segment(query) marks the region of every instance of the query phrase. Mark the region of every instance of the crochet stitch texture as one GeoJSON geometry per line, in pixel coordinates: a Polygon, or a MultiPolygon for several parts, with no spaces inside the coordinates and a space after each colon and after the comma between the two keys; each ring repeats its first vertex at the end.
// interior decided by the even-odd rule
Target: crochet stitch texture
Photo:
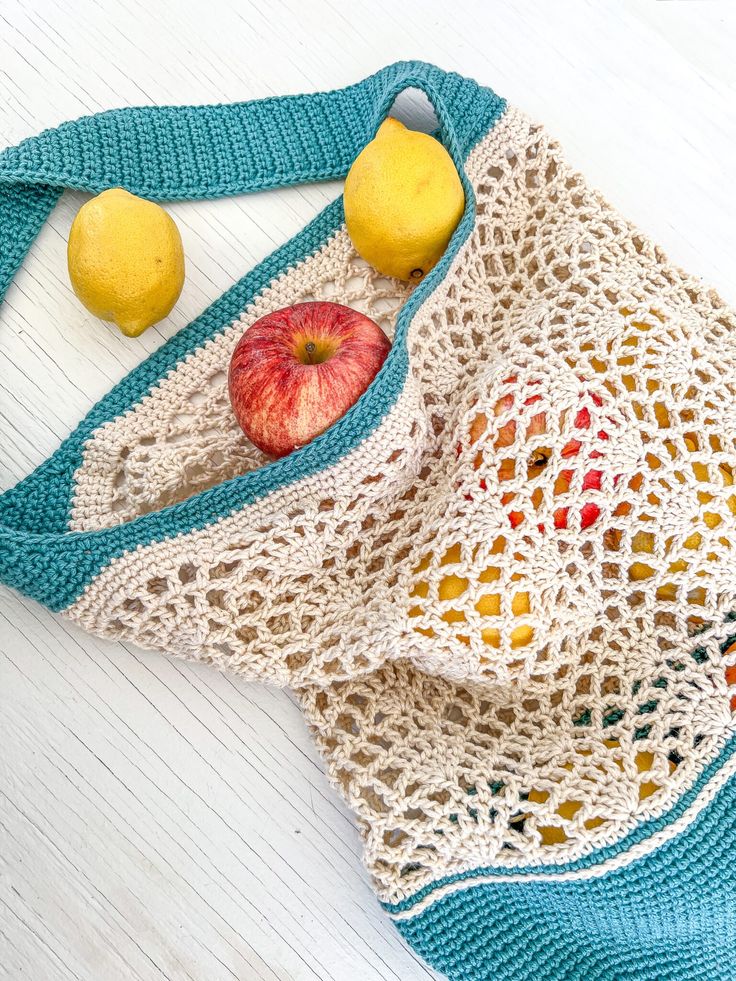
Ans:
{"type": "Polygon", "coordinates": [[[451,979],[726,979],[736,943],[734,784],[736,613],[736,339],[733,313],[713,292],[671,265],[661,251],[587,186],[541,127],[471,80],[411,61],[394,65],[345,90],[228,106],[122,110],[66,124],[0,154],[0,279],[5,289],[64,186],[97,191],[116,185],[156,199],[205,197],[343,176],[403,88],[416,85],[429,95],[465,187],[465,215],[440,265],[415,289],[378,275],[354,254],[337,201],[120,383],[43,466],[0,498],[0,578],[91,630],[294,688],[334,783],[356,813],[377,895],[408,941],[451,979]],[[309,299],[335,299],[368,313],[394,338],[391,354],[368,393],[330,431],[289,457],[269,464],[243,436],[230,413],[225,382],[230,355],[244,328],[270,309],[309,299]]]}

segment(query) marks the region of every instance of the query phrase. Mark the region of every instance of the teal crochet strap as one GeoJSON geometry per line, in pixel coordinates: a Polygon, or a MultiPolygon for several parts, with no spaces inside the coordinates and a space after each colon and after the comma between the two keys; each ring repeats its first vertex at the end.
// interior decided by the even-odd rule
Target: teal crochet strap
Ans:
{"type": "Polygon", "coordinates": [[[113,110],[63,124],[0,153],[0,217],[3,226],[0,241],[0,299],[62,188],[99,192],[110,187],[120,187],[154,200],[207,199],[296,184],[344,177],[357,152],[369,141],[397,93],[413,85],[427,92],[444,124],[442,138],[454,146],[464,143],[479,119],[472,109],[479,87],[472,81],[420,62],[400,62],[385,68],[361,82],[332,92],[271,98],[235,104],[192,107],[148,107],[113,110]]]}
{"type": "Polygon", "coordinates": [[[7,186],[3,186],[0,178],[0,302],[4,296],[8,286],[22,262],[38,232],[53,209],[62,191],[61,187],[36,186],[17,183],[7,186]]]}

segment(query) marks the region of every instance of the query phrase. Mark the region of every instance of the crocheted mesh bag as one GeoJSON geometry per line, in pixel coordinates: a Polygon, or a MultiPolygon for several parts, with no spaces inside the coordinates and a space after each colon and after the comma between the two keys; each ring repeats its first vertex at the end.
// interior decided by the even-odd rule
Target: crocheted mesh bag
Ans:
{"type": "Polygon", "coordinates": [[[114,185],[157,199],[200,198],[344,175],[403,88],[421,87],[431,99],[466,190],[466,212],[441,263],[413,290],[372,271],[352,250],[338,201],[115,387],[46,463],[0,499],[0,572],[2,579],[92,631],[295,688],[333,780],[358,817],[375,890],[406,938],[451,979],[732,979],[736,939],[734,768],[736,685],[736,320],[718,296],[678,269],[574,172],[544,130],[477,83],[420,63],[401,63],[343,91],[219,107],[121,110],[66,124],[0,154],[0,255],[5,288],[63,186],[98,191],[114,185]],[[339,300],[372,316],[394,340],[390,357],[366,395],[331,430],[287,458],[269,463],[243,436],[230,412],[225,381],[230,355],[245,327],[273,308],[315,298],[339,300]]]}

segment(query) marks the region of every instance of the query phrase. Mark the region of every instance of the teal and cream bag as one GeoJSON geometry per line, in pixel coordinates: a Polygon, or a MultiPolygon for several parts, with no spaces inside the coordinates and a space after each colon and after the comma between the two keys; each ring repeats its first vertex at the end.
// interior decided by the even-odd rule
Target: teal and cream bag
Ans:
{"type": "Polygon", "coordinates": [[[623,219],[571,168],[545,130],[483,86],[425,64],[407,61],[340,91],[223,106],[125,109],[64,124],[0,153],[0,294],[5,289],[64,187],[99,192],[117,186],[156,200],[208,198],[343,176],[404,88],[421,88],[434,106],[442,139],[464,180],[465,213],[440,263],[415,288],[380,276],[354,253],[338,200],[117,385],[42,466],[0,498],[0,579],[94,633],[160,649],[294,689],[335,784],[357,815],[375,891],[403,935],[433,966],[455,980],[730,981],[736,976],[736,318],[716,294],[673,266],[647,237],[623,219]],[[331,299],[366,312],[394,339],[384,367],[360,401],[326,433],[284,458],[270,463],[245,439],[230,410],[226,376],[232,349],[248,325],[273,309],[309,299],[331,299]]]}

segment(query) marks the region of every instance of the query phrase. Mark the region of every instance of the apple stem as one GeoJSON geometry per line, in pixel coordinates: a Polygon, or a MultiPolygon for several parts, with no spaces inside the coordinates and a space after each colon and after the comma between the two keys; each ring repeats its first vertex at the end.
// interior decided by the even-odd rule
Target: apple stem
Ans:
{"type": "Polygon", "coordinates": [[[308,363],[312,364],[312,356],[316,349],[316,344],[310,341],[305,344],[305,351],[307,355],[308,359],[308,363]]]}

